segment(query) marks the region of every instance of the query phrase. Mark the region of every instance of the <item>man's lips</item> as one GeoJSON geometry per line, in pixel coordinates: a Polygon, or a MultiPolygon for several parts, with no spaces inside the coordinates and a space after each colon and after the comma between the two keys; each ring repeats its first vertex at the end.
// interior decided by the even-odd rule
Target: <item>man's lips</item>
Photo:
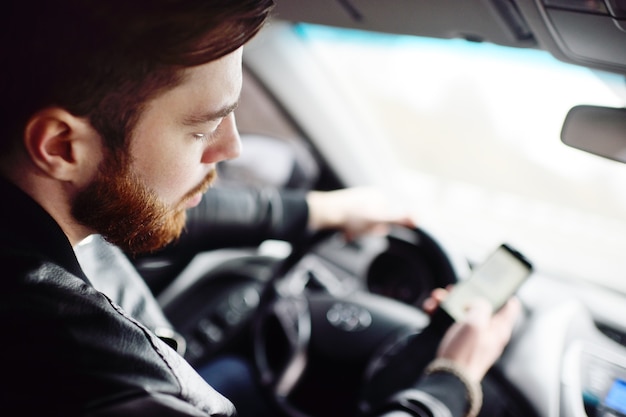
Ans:
{"type": "Polygon", "coordinates": [[[203,180],[195,189],[188,193],[181,203],[183,208],[186,209],[197,206],[201,202],[203,194],[208,191],[209,188],[216,178],[217,172],[213,170],[207,174],[203,180]]]}
{"type": "Polygon", "coordinates": [[[187,208],[191,208],[197,206],[201,202],[203,194],[202,192],[198,192],[186,201],[185,207],[187,208]]]}

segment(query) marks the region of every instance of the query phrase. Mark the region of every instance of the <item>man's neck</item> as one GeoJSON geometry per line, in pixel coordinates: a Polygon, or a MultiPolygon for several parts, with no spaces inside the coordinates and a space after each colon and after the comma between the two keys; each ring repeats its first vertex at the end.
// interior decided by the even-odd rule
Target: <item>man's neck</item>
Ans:
{"type": "Polygon", "coordinates": [[[66,235],[72,246],[76,245],[85,238],[95,232],[76,222],[71,213],[71,203],[72,197],[68,191],[66,186],[61,182],[32,172],[28,172],[23,175],[10,175],[7,179],[23,191],[39,204],[57,223],[66,235]]]}

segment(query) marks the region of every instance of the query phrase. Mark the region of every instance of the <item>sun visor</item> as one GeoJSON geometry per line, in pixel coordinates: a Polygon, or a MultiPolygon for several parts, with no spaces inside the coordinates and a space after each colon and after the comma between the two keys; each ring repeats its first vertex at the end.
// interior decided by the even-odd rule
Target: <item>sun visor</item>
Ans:
{"type": "Polygon", "coordinates": [[[611,16],[608,11],[604,14],[596,13],[583,13],[576,11],[546,8],[548,16],[564,45],[564,49],[574,58],[600,64],[626,66],[626,52],[624,46],[626,42],[626,20],[622,17],[611,16]],[[584,29],[585,36],[581,36],[580,31],[584,29]]]}
{"type": "Polygon", "coordinates": [[[514,0],[533,34],[539,42],[541,48],[549,51],[557,58],[567,62],[617,73],[626,73],[626,5],[626,1],[622,0],[514,0]]]}

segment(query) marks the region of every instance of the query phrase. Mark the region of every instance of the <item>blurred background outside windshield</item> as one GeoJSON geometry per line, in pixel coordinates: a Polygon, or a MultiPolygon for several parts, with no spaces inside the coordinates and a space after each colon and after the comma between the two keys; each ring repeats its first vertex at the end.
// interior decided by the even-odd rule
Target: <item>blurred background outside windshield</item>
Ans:
{"type": "Polygon", "coordinates": [[[381,35],[299,24],[296,30],[348,94],[354,95],[370,117],[378,121],[386,133],[383,139],[392,145],[399,168],[407,171],[406,192],[413,191],[423,224],[443,227],[471,258],[481,259],[501,241],[507,241],[524,252],[544,271],[565,279],[588,279],[626,292],[626,280],[622,275],[626,264],[626,165],[581,152],[560,143],[560,130],[567,111],[577,104],[595,104],[624,107],[624,100],[609,86],[610,82],[624,83],[623,77],[600,73],[560,62],[545,52],[529,49],[513,49],[486,43],[474,43],[461,40],[437,40],[404,36],[381,35]]]}

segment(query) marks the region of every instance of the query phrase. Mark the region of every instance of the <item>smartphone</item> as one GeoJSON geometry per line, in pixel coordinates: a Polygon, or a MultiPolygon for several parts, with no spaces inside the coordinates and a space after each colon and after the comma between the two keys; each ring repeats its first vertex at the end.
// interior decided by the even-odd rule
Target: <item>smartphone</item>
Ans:
{"type": "Polygon", "coordinates": [[[499,310],[527,279],[530,275],[533,268],[530,262],[519,252],[506,244],[501,244],[483,263],[473,269],[469,278],[456,284],[442,303],[439,309],[449,318],[447,324],[462,320],[469,302],[478,297],[482,297],[490,302],[494,311],[499,310]]]}

